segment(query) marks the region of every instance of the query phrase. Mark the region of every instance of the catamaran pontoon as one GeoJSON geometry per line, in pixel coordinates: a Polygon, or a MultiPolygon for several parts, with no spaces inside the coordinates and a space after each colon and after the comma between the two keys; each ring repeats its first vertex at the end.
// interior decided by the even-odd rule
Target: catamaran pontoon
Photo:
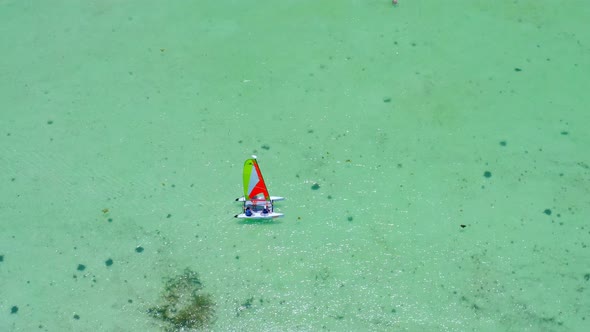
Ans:
{"type": "Polygon", "coordinates": [[[274,196],[270,196],[255,156],[251,156],[254,157],[245,161],[243,171],[244,196],[236,199],[236,201],[243,202],[243,212],[235,216],[236,218],[249,219],[269,219],[282,217],[283,213],[274,212],[274,202],[277,201],[284,200],[284,197],[274,196]]]}

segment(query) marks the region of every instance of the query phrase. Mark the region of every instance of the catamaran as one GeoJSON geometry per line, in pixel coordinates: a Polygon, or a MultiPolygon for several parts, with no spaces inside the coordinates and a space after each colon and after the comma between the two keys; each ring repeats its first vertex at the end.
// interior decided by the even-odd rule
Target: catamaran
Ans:
{"type": "Polygon", "coordinates": [[[283,213],[274,212],[274,202],[277,201],[284,200],[284,197],[274,196],[270,196],[269,194],[257,161],[256,156],[253,155],[251,159],[247,159],[244,164],[243,173],[244,196],[236,199],[236,201],[243,202],[242,213],[235,215],[236,218],[247,219],[269,219],[282,217],[283,213]]]}

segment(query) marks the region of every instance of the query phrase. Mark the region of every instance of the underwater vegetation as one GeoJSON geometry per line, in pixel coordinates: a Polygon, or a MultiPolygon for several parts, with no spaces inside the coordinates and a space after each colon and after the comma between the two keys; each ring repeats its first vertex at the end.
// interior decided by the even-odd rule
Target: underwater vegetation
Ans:
{"type": "Polygon", "coordinates": [[[203,287],[197,273],[187,268],[182,274],[169,279],[166,281],[164,289],[160,299],[160,304],[147,310],[149,315],[166,323],[168,331],[177,331],[187,329],[198,329],[206,327],[213,322],[214,314],[214,303],[210,294],[201,292],[203,287]]]}

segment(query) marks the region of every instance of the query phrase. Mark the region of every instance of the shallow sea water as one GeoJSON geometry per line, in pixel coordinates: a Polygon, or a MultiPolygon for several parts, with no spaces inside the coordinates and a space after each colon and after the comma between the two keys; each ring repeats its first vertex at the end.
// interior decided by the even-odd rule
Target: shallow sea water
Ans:
{"type": "Polygon", "coordinates": [[[167,326],[146,314],[158,302],[166,280],[189,268],[199,273],[203,289],[215,301],[215,318],[206,329],[213,331],[585,331],[590,329],[590,258],[590,193],[589,116],[590,35],[585,32],[590,6],[582,2],[401,1],[396,8],[387,1],[146,1],[43,2],[0,0],[1,63],[0,67],[0,331],[164,331],[167,326]],[[256,153],[271,194],[288,197],[275,207],[286,216],[273,222],[240,222],[233,218],[241,206],[232,200],[241,195],[242,161],[256,153]]]}

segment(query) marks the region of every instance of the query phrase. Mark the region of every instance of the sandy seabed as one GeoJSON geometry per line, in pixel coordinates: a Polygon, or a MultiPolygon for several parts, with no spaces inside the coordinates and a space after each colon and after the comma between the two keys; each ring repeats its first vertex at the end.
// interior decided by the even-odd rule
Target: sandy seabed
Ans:
{"type": "Polygon", "coordinates": [[[394,8],[389,1],[125,1],[30,1],[0,0],[0,138],[0,331],[163,331],[175,328],[148,315],[149,309],[161,302],[167,280],[189,269],[198,273],[200,289],[214,301],[214,316],[203,329],[215,331],[585,331],[590,329],[590,259],[590,193],[589,116],[590,35],[586,32],[590,6],[577,0],[557,5],[552,1],[402,1],[394,8]],[[288,197],[275,208],[286,216],[273,222],[240,222],[233,218],[241,206],[232,200],[242,194],[242,164],[252,153],[257,155],[271,194],[288,197]]]}

